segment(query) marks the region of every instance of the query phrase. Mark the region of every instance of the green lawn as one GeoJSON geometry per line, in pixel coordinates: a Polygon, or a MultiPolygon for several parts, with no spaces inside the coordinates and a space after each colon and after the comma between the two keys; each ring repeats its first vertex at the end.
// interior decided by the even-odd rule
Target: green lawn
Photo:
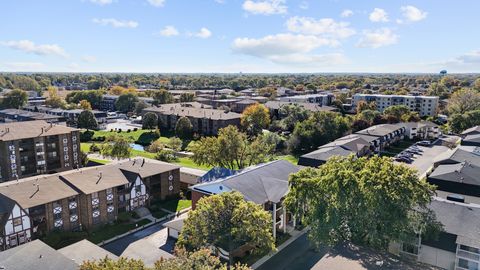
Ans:
{"type": "MultiPolygon", "coordinates": [[[[155,135],[152,131],[139,129],[137,131],[133,131],[133,127],[131,131],[132,132],[123,131],[119,133],[120,132],[112,131],[107,131],[103,130],[97,131],[94,132],[93,138],[104,137],[108,137],[112,135],[117,135],[122,137],[129,138],[135,142],[136,143],[143,145],[148,145],[153,141],[157,139],[155,135]]],[[[161,136],[159,140],[163,143],[168,143],[169,139],[169,137],[161,136]]]]}
{"type": "Polygon", "coordinates": [[[146,219],[143,219],[135,223],[118,223],[108,224],[89,232],[88,231],[74,232],[54,232],[50,233],[46,236],[40,239],[47,244],[55,249],[59,249],[79,241],[86,239],[96,244],[127,232],[137,227],[136,224],[138,224],[138,227],[150,223],[150,220],[146,219]]]}
{"type": "Polygon", "coordinates": [[[159,201],[153,204],[155,205],[154,208],[163,208],[172,212],[176,212],[180,211],[189,207],[191,207],[192,203],[192,201],[190,200],[183,200],[176,199],[172,200],[164,201],[159,201]]]}

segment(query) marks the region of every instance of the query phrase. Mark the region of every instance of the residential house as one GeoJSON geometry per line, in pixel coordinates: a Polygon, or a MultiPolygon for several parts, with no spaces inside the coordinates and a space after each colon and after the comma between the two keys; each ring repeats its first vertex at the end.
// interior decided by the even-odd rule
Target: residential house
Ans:
{"type": "Polygon", "coordinates": [[[401,126],[405,127],[405,136],[411,140],[416,139],[422,140],[429,139],[436,139],[440,137],[442,133],[438,125],[429,121],[420,121],[418,122],[399,123],[398,125],[401,126]]]}
{"type": "Polygon", "coordinates": [[[286,102],[307,103],[312,103],[317,104],[321,106],[328,106],[332,104],[335,99],[335,98],[334,94],[330,93],[318,93],[320,94],[315,94],[301,95],[293,96],[281,97],[280,96],[279,101],[286,102]]]}
{"type": "Polygon", "coordinates": [[[480,126],[475,126],[462,132],[462,140],[461,144],[463,145],[470,146],[480,146],[480,126]]]}
{"type": "Polygon", "coordinates": [[[286,232],[288,223],[291,219],[283,203],[283,200],[288,191],[288,178],[290,174],[299,171],[298,167],[285,160],[277,160],[247,168],[238,173],[219,179],[208,182],[195,185],[190,188],[192,192],[192,209],[195,209],[197,201],[202,197],[232,191],[237,191],[241,193],[247,201],[251,201],[257,204],[262,205],[264,209],[272,213],[273,234],[274,238],[278,229],[282,230],[286,232]]]}
{"type": "Polygon", "coordinates": [[[368,103],[374,102],[376,104],[376,108],[379,112],[383,112],[387,108],[391,106],[398,105],[404,105],[406,106],[411,110],[409,111],[418,112],[421,117],[426,116],[433,116],[437,114],[438,107],[439,103],[439,97],[435,96],[420,96],[398,95],[369,94],[355,94],[352,98],[352,111],[355,111],[357,106],[360,101],[364,101],[368,103]]]}

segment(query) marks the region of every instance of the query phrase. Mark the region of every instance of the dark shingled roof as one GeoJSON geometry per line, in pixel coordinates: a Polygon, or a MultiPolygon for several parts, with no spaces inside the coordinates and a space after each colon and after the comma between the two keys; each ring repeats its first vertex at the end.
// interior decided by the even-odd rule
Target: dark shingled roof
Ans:
{"type": "Polygon", "coordinates": [[[280,201],[288,191],[288,179],[290,174],[298,171],[299,167],[294,165],[287,161],[283,160],[278,160],[244,169],[242,172],[225,178],[210,182],[195,185],[191,187],[193,190],[208,194],[218,194],[220,193],[234,190],[242,193],[245,199],[260,204],[270,201],[276,203],[280,201]]]}
{"type": "Polygon", "coordinates": [[[380,125],[376,125],[360,131],[356,132],[358,134],[362,134],[380,137],[387,135],[393,132],[402,128],[404,127],[393,124],[382,124],[380,125]]]}
{"type": "Polygon", "coordinates": [[[70,133],[79,129],[72,128],[61,125],[51,124],[44,121],[39,120],[37,121],[33,121],[17,122],[7,123],[0,125],[0,141],[9,141],[30,138],[56,135],[70,133]]]}
{"type": "Polygon", "coordinates": [[[471,128],[467,129],[460,134],[464,135],[479,134],[480,134],[480,125],[476,125],[478,126],[475,126],[471,128]]]}
{"type": "Polygon", "coordinates": [[[8,270],[25,270],[30,269],[53,270],[77,270],[78,266],[73,261],[39,240],[34,240],[34,241],[0,252],[0,268],[8,270]]]}
{"type": "Polygon", "coordinates": [[[474,185],[480,185],[480,167],[467,162],[460,162],[462,163],[439,165],[428,177],[440,180],[460,183],[474,185]]]}

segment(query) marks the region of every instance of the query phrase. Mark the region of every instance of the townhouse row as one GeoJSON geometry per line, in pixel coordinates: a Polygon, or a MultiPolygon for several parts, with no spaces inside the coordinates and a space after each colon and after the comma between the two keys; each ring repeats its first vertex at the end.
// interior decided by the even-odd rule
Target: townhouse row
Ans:
{"type": "Polygon", "coordinates": [[[164,200],[178,195],[180,191],[180,167],[175,165],[154,160],[144,159],[135,159],[94,167],[85,168],[49,175],[42,175],[0,184],[0,251],[31,241],[52,231],[73,231],[90,229],[100,225],[116,221],[119,213],[132,211],[140,207],[147,206],[153,200],[164,200]]]}

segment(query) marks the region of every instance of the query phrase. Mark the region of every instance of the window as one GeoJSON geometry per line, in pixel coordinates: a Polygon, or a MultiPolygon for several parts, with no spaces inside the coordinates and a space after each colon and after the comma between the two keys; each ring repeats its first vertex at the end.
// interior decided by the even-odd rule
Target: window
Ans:
{"type": "Polygon", "coordinates": [[[22,225],[22,220],[20,216],[19,218],[17,218],[13,219],[13,225],[14,227],[22,225]]]}
{"type": "Polygon", "coordinates": [[[463,250],[473,253],[480,254],[480,250],[477,248],[472,247],[463,245],[460,245],[460,249],[463,250]]]}
{"type": "Polygon", "coordinates": [[[458,260],[458,266],[465,269],[472,270],[478,270],[478,263],[471,261],[460,258],[458,260]]]}

